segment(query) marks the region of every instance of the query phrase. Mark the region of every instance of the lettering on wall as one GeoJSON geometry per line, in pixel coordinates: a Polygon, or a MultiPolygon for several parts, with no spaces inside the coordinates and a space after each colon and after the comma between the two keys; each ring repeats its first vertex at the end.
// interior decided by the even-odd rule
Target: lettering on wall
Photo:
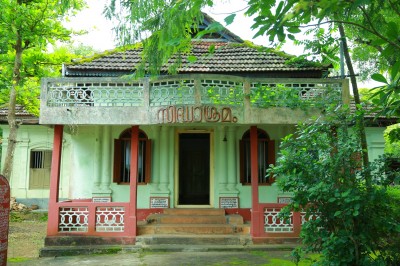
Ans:
{"type": "Polygon", "coordinates": [[[150,200],[150,208],[169,208],[169,198],[167,197],[151,197],[150,200]]]}
{"type": "Polygon", "coordinates": [[[93,197],[92,200],[92,202],[99,203],[107,203],[111,202],[111,197],[93,197]]]}
{"type": "Polygon", "coordinates": [[[288,204],[292,203],[293,199],[292,201],[292,197],[278,197],[278,203],[283,204],[288,204]]]}
{"type": "Polygon", "coordinates": [[[157,113],[157,118],[159,123],[190,123],[211,122],[234,123],[238,121],[237,117],[233,115],[231,108],[227,107],[219,108],[211,106],[186,106],[182,107],[172,106],[167,106],[169,107],[159,109],[157,113]]]}
{"type": "Polygon", "coordinates": [[[237,197],[220,197],[220,208],[226,209],[239,208],[239,198],[237,197]]]}

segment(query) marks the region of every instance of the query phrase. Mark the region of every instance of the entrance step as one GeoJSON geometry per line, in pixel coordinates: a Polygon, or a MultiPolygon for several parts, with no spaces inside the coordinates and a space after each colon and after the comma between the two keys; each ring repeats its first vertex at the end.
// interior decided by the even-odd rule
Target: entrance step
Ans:
{"type": "Polygon", "coordinates": [[[138,236],[136,240],[138,245],[139,244],[143,246],[154,245],[240,245],[244,246],[252,243],[251,237],[248,234],[247,236],[241,235],[217,235],[213,234],[195,235],[186,235],[170,234],[164,235],[160,234],[158,235],[146,235],[138,236]]]}
{"type": "Polygon", "coordinates": [[[149,225],[139,226],[139,235],[148,234],[231,234],[235,233],[235,227],[230,225],[224,224],[155,224],[153,225],[149,225]]]}
{"type": "Polygon", "coordinates": [[[242,215],[237,214],[225,215],[225,209],[165,209],[162,214],[152,214],[147,217],[145,224],[138,225],[138,236],[147,235],[195,235],[199,236],[204,235],[221,235],[225,236],[236,235],[248,235],[251,227],[247,224],[244,224],[242,215]]]}
{"type": "Polygon", "coordinates": [[[197,215],[193,216],[189,215],[174,215],[156,214],[152,214],[147,217],[147,223],[151,224],[155,223],[160,224],[175,224],[179,223],[184,224],[226,224],[226,220],[225,216],[209,215],[197,215]]]}
{"type": "Polygon", "coordinates": [[[225,210],[223,209],[215,209],[210,208],[206,209],[164,209],[163,215],[188,215],[192,216],[201,215],[206,215],[213,216],[211,215],[220,216],[224,216],[225,214],[225,210]]]}

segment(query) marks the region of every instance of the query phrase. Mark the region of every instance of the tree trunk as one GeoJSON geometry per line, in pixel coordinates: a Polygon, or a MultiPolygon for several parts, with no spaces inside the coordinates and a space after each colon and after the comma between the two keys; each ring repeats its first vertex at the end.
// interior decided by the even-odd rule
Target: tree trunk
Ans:
{"type": "Polygon", "coordinates": [[[2,175],[3,174],[9,181],[11,176],[13,166],[15,147],[16,147],[18,126],[16,119],[16,109],[17,87],[19,86],[21,79],[20,71],[22,63],[22,54],[23,50],[22,45],[22,39],[18,31],[17,34],[17,38],[15,46],[15,55],[13,71],[12,84],[10,91],[10,94],[8,110],[8,118],[9,130],[8,145],[5,160],[3,171],[2,175]]]}
{"type": "MultiPolygon", "coordinates": [[[[363,114],[359,93],[354,70],[352,64],[347,44],[346,37],[343,25],[339,22],[338,29],[339,27],[340,36],[343,42],[343,50],[346,63],[350,76],[354,98],[356,105],[356,110],[360,110],[363,114]]],[[[364,120],[364,115],[361,116],[357,115],[356,118],[356,124],[360,137],[360,143],[362,150],[362,155],[363,165],[366,170],[369,165],[368,150],[366,136],[364,120]]],[[[367,173],[365,177],[366,185],[367,189],[371,187],[371,179],[369,174],[367,173]]]]}

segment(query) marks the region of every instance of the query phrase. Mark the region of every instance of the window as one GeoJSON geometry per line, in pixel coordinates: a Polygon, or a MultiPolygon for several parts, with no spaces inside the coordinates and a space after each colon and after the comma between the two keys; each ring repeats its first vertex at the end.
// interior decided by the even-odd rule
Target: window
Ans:
{"type": "MultiPolygon", "coordinates": [[[[122,132],[118,139],[114,139],[114,166],[113,181],[117,183],[130,183],[130,170],[131,136],[131,129],[127,129],[122,132]]],[[[146,134],[141,130],[139,132],[139,142],[138,165],[138,177],[137,184],[145,184],[150,182],[151,170],[151,140],[149,140],[146,134]]]]}
{"type": "Polygon", "coordinates": [[[31,150],[30,155],[30,170],[29,189],[48,189],[50,185],[50,175],[52,155],[52,150],[31,150]]]}
{"type": "MultiPolygon", "coordinates": [[[[266,171],[269,167],[269,165],[275,163],[275,142],[272,140],[270,140],[268,134],[264,131],[260,129],[257,129],[258,135],[258,180],[259,184],[270,184],[274,181],[272,177],[266,175],[266,171]]],[[[241,183],[245,185],[251,185],[251,160],[250,156],[251,152],[250,145],[250,130],[245,132],[240,141],[240,173],[241,183]]]]}

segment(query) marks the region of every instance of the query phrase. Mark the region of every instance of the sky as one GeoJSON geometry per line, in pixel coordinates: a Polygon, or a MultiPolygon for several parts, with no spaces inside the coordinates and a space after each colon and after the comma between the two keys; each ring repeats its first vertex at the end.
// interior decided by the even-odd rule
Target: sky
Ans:
{"type": "MultiPolygon", "coordinates": [[[[102,14],[106,0],[86,0],[89,8],[82,11],[73,18],[66,24],[76,30],[84,30],[88,31],[88,35],[74,37],[75,44],[81,43],[85,45],[92,46],[95,50],[102,51],[109,50],[115,48],[114,37],[112,30],[112,24],[102,14]]],[[[266,46],[270,46],[266,37],[259,37],[256,39],[251,38],[256,34],[250,30],[252,23],[252,19],[243,15],[243,12],[239,12],[232,24],[226,27],[232,32],[245,40],[250,40],[256,44],[266,46]]],[[[227,16],[232,12],[242,10],[245,6],[245,1],[226,1],[216,1],[214,9],[205,10],[208,14],[224,26],[225,26],[224,19],[227,16]]],[[[299,55],[303,53],[302,48],[288,44],[282,49],[287,53],[295,55],[299,55]]]]}

